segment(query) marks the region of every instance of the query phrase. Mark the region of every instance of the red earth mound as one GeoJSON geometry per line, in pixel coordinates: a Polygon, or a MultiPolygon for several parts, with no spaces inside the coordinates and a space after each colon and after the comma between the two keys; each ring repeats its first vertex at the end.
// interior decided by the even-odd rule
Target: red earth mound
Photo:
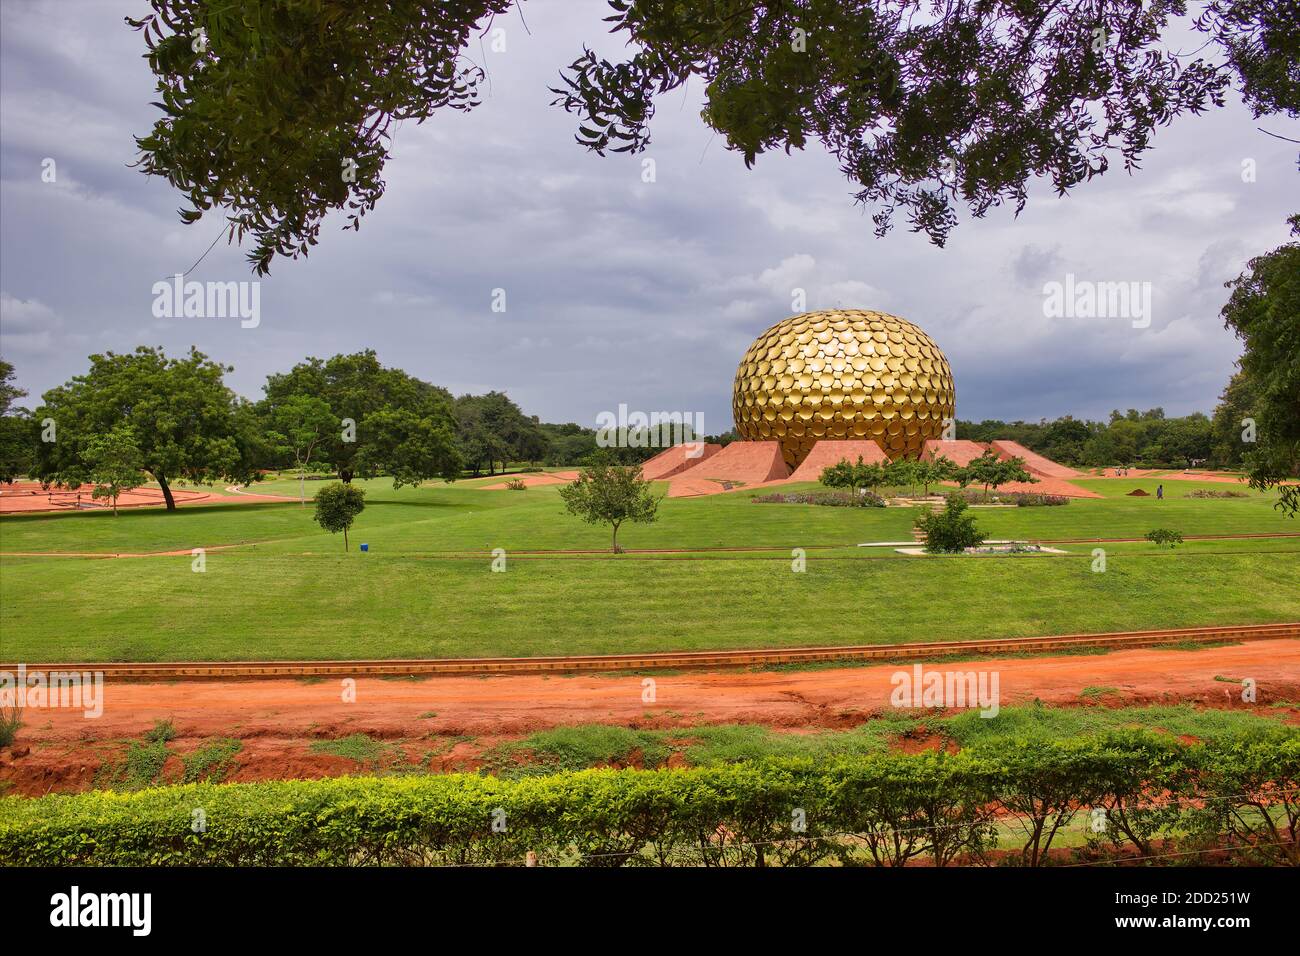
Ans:
{"type": "Polygon", "coordinates": [[[649,480],[663,480],[695,467],[719,452],[722,448],[721,444],[705,443],[693,443],[673,446],[666,449],[642,464],[642,476],[649,480]]]}
{"type": "Polygon", "coordinates": [[[867,464],[874,463],[885,464],[890,460],[878,443],[873,440],[845,440],[823,439],[816,442],[807,456],[790,477],[791,481],[817,481],[825,468],[832,466],[844,459],[854,464],[860,456],[867,464]]]}
{"type": "Polygon", "coordinates": [[[742,441],[729,444],[703,462],[677,474],[670,479],[669,497],[689,497],[716,493],[731,490],[737,486],[751,487],[788,478],[790,473],[781,453],[780,443],[773,441],[748,442],[742,441]]]}
{"type": "Polygon", "coordinates": [[[983,444],[968,440],[955,440],[947,441],[932,439],[927,439],[924,445],[922,456],[928,458],[946,457],[960,467],[964,467],[983,455],[987,449],[983,444]]]}
{"type": "Polygon", "coordinates": [[[1016,442],[1008,440],[995,440],[990,443],[990,447],[1004,460],[1016,457],[1024,459],[1026,470],[1041,476],[1065,479],[1080,477],[1080,473],[1074,469],[1057,463],[1028,449],[1016,442]]]}

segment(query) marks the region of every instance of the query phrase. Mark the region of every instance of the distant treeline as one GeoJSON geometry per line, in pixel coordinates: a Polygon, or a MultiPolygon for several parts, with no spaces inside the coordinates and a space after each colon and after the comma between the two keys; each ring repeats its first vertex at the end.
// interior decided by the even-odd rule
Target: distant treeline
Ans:
{"type": "MultiPolygon", "coordinates": [[[[387,475],[399,486],[435,478],[498,473],[511,467],[580,465],[602,446],[619,463],[638,463],[655,455],[666,443],[663,435],[624,430],[602,432],[576,423],[553,424],[527,414],[504,391],[459,395],[380,362],[373,350],[304,360],[286,372],[269,375],[260,398],[252,402],[235,394],[223,381],[230,369],[195,350],[177,359],[145,346],[128,354],[92,354],[88,371],[47,392],[35,410],[19,407],[12,366],[0,360],[0,481],[22,476],[71,487],[87,484],[125,487],[144,474],[160,485],[169,502],[171,481],[252,481],[265,471],[291,470],[303,474],[337,474],[343,481],[387,475]]],[[[1237,467],[1249,445],[1243,435],[1253,401],[1249,384],[1240,374],[1227,387],[1213,419],[1199,413],[1168,419],[1162,409],[1114,411],[1105,423],[1066,417],[1041,422],[958,421],[956,438],[982,441],[1008,438],[1061,463],[1084,466],[1237,467]]],[[[724,444],[736,438],[732,432],[699,439],[724,444]]],[[[675,440],[692,440],[689,423],[675,432],[675,440]]]]}
{"type": "MultiPolygon", "coordinates": [[[[664,436],[623,429],[605,433],[575,423],[551,424],[527,414],[503,391],[453,396],[449,390],[380,363],[374,350],[304,360],[286,372],[269,375],[260,398],[251,402],[226,387],[223,376],[232,370],[195,350],[180,358],[166,356],[160,349],[141,347],[128,354],[92,354],[88,371],[45,393],[35,410],[18,404],[27,394],[13,384],[14,367],[0,359],[0,482],[24,476],[56,485],[129,485],[137,477],[158,482],[170,504],[169,486],[173,481],[255,480],[262,472],[288,470],[305,474],[336,474],[345,481],[387,474],[400,486],[434,478],[497,473],[511,467],[581,465],[604,443],[610,456],[622,463],[639,463],[660,452],[664,436]]],[[[691,440],[694,436],[688,424],[674,433],[677,440],[691,440]]],[[[731,436],[707,436],[710,441],[727,441],[731,436]]]]}
{"type": "Polygon", "coordinates": [[[979,422],[957,421],[956,438],[983,442],[1009,439],[1062,464],[1078,466],[1188,467],[1227,468],[1241,466],[1243,451],[1248,447],[1241,439],[1241,418],[1225,404],[1221,404],[1213,419],[1199,412],[1183,417],[1166,417],[1163,409],[1112,411],[1107,422],[1086,421],[1069,416],[1036,422],[987,420],[979,422]]]}

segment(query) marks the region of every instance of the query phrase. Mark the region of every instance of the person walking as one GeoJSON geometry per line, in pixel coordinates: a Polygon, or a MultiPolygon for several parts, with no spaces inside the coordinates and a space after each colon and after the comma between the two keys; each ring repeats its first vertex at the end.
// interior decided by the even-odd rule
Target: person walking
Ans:
{"type": "Polygon", "coordinates": [[[1158,484],[1156,495],[1158,500],[1161,500],[1163,497],[1163,484],[1158,484]]]}

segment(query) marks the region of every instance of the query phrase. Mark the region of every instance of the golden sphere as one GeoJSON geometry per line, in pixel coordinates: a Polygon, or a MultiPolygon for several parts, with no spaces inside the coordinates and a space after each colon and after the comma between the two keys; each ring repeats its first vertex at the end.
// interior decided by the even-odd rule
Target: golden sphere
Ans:
{"type": "Polygon", "coordinates": [[[949,364],[937,345],[921,329],[906,320],[885,313],[860,310],[829,310],[804,313],[785,319],[758,336],[740,361],[733,388],[733,417],[738,434],[748,441],[780,441],[784,460],[793,469],[801,463],[816,442],[823,439],[875,439],[890,458],[919,456],[927,439],[941,439],[945,420],[955,416],[955,391],[949,364]]]}

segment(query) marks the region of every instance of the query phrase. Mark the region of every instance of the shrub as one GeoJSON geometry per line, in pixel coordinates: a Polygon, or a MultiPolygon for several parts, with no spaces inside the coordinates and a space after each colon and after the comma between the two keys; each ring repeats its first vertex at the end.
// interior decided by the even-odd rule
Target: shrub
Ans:
{"type": "Polygon", "coordinates": [[[38,798],[0,798],[0,861],[19,866],[124,865],[301,865],[520,864],[531,850],[545,863],[577,863],[594,866],[703,864],[721,866],[806,865],[833,857],[845,865],[899,865],[924,856],[936,865],[984,859],[999,834],[1024,833],[1013,845],[1025,863],[1045,864],[1055,836],[1079,814],[1087,814],[1097,837],[1151,856],[1159,839],[1186,845],[1191,860],[1205,848],[1229,845],[1251,862],[1300,864],[1300,731],[1284,726],[1235,732],[1195,745],[1139,728],[1107,731],[1064,740],[1032,735],[981,739],[958,753],[884,753],[824,760],[789,759],[675,770],[583,770],[512,780],[476,775],[360,777],[247,784],[199,783],[122,793],[100,791],[38,798]],[[190,810],[199,805],[206,810],[208,829],[192,832],[190,810]]]}
{"type": "Polygon", "coordinates": [[[1186,497],[1192,498],[1213,499],[1236,498],[1248,497],[1246,493],[1242,491],[1230,489],[1221,490],[1203,489],[1198,489],[1187,494],[1186,497]]]}
{"type": "Polygon", "coordinates": [[[949,496],[957,495],[969,504],[1012,504],[1022,507],[1067,505],[1071,502],[1068,497],[1043,493],[1027,492],[992,492],[965,489],[951,492],[949,496]]]}
{"type": "Polygon", "coordinates": [[[1180,532],[1162,528],[1150,531],[1145,535],[1145,539],[1161,547],[1168,545],[1171,549],[1177,545],[1183,543],[1183,538],[1180,532]]]}
{"type": "Polygon", "coordinates": [[[960,553],[967,548],[979,546],[986,539],[976,526],[974,515],[969,513],[967,504],[959,495],[950,495],[942,512],[924,511],[914,524],[925,536],[925,551],[932,553],[960,553]]]}
{"type": "Polygon", "coordinates": [[[232,768],[235,756],[242,750],[242,744],[239,740],[226,738],[212,741],[202,746],[183,759],[184,772],[183,779],[184,783],[207,782],[221,782],[232,768]]]}
{"type": "Polygon", "coordinates": [[[527,490],[527,486],[522,479],[513,479],[506,482],[505,485],[506,489],[514,491],[522,491],[527,490]]]}
{"type": "Polygon", "coordinates": [[[156,720],[154,727],[145,733],[145,739],[152,743],[167,743],[174,739],[178,735],[171,719],[165,720],[156,720]]]}
{"type": "Polygon", "coordinates": [[[12,744],[22,724],[21,718],[22,712],[21,707],[16,704],[9,706],[0,706],[0,747],[6,747],[12,744]]]}
{"type": "Polygon", "coordinates": [[[886,507],[886,502],[882,497],[870,492],[860,492],[856,494],[847,492],[812,492],[808,493],[774,493],[752,496],[751,501],[762,503],[808,504],[835,507],[886,507]]]}
{"type": "Polygon", "coordinates": [[[1204,848],[1226,845],[1240,851],[1242,863],[1300,866],[1300,738],[1288,729],[1268,729],[1211,741],[1193,750],[1199,786],[1206,797],[1194,804],[1187,823],[1191,841],[1204,848]]]}
{"type": "Polygon", "coordinates": [[[1061,506],[1070,504],[1070,498],[1064,496],[1041,493],[1032,493],[1021,492],[1010,495],[1018,507],[1051,506],[1061,506]]]}

